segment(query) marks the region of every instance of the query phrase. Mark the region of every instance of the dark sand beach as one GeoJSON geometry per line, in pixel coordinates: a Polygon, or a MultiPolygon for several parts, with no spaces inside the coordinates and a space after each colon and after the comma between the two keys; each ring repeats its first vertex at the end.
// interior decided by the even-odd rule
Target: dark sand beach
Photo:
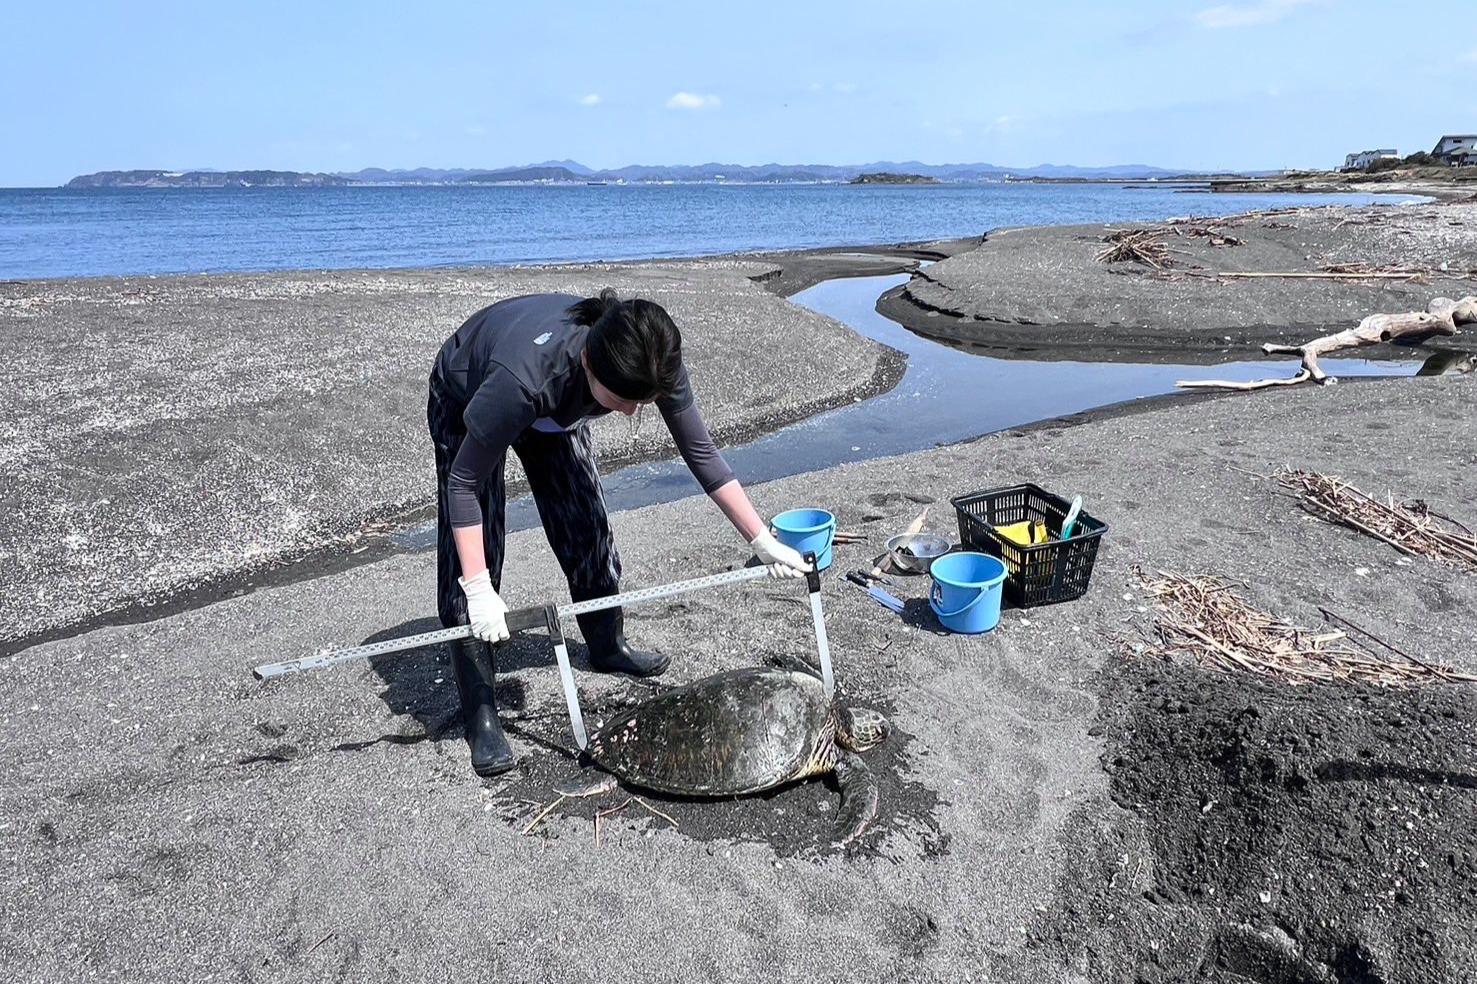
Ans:
{"type": "MultiPolygon", "coordinates": [[[[1266,477],[1286,464],[1338,474],[1376,495],[1422,498],[1471,523],[1477,392],[1468,375],[1145,402],[754,486],[760,512],[815,503],[873,542],[840,548],[838,572],[869,562],[878,542],[931,504],[928,529],[955,536],[951,494],[1027,480],[1073,495],[1111,526],[1087,597],[1064,606],[1011,612],[985,637],[943,636],[926,605],[926,578],[902,580],[900,617],[837,577],[824,578],[824,602],[844,695],[887,711],[898,734],[870,758],[882,781],[879,823],[848,853],[827,845],[837,792],[818,780],[742,801],[650,800],[676,823],[633,808],[605,819],[597,846],[593,815],[625,797],[569,804],[522,833],[576,766],[546,640],[528,636],[499,651],[500,700],[521,766],[500,781],[472,776],[445,653],[427,650],[259,684],[254,665],[427,627],[434,568],[427,553],[403,553],[133,624],[105,626],[27,647],[3,660],[5,879],[0,957],[16,979],[221,980],[344,979],[1096,981],[1464,981],[1473,962],[1476,690],[1458,684],[1391,690],[1281,683],[1134,658],[1153,616],[1135,569],[1222,575],[1263,608],[1318,628],[1321,607],[1345,614],[1411,653],[1477,672],[1477,576],[1308,517],[1266,477]]],[[[669,302],[707,358],[698,389],[721,434],[769,425],[886,386],[886,352],[754,285],[773,262],[739,259],[570,269],[271,276],[5,286],[6,315],[57,339],[80,322],[111,338],[132,371],[169,356],[186,368],[219,351],[180,391],[110,380],[101,358],[25,390],[6,443],[30,462],[15,497],[28,524],[4,546],[17,573],[4,621],[70,610],[41,592],[62,572],[38,565],[39,541],[107,488],[123,492],[70,529],[97,529],[100,597],[205,576],[253,559],[247,550],[207,564],[222,539],[276,552],[362,531],[364,519],[423,502],[428,473],[419,412],[421,366],[448,324],[500,292],[612,283],[669,302]],[[189,483],[160,485],[148,457],[161,448],[191,464],[189,483]],[[315,434],[346,437],[360,460],[314,463],[315,434]],[[803,396],[774,375],[780,360],[805,375],[803,396]],[[55,508],[34,505],[53,486],[69,490],[55,508]],[[351,367],[325,381],[325,354],[351,367]]],[[[800,589],[767,582],[631,610],[632,634],[674,656],[659,684],[578,673],[592,717],[721,669],[807,658],[814,649],[800,589]]],[[[614,515],[629,586],[742,565],[748,552],[704,499],[691,498],[614,515]]],[[[513,606],[564,598],[564,580],[537,529],[511,535],[506,581],[513,606]]],[[[1015,232],[928,268],[928,282],[993,305],[1026,302],[964,277],[1015,232]]],[[[1062,231],[1034,233],[1054,270],[1096,247],[1062,231]]],[[[1311,297],[1293,335],[1358,309],[1343,296],[1311,297]]],[[[1085,307],[1122,276],[1087,270],[1077,289],[1085,307]]],[[[607,456],[642,453],[641,434],[601,433],[607,456]]],[[[1085,317],[1105,359],[1120,349],[1111,320],[1085,317]]],[[[1184,317],[1154,322],[1164,353],[1182,343],[1184,317]]],[[[1464,259],[1472,233],[1424,219],[1464,259]]],[[[1359,301],[1404,307],[1407,296],[1379,293],[1359,301]]]]}
{"type": "MultiPolygon", "coordinates": [[[[1083,492],[1113,527],[1087,599],[1055,609],[1007,613],[999,631],[977,638],[938,636],[914,580],[902,620],[834,577],[824,597],[843,688],[851,698],[887,707],[901,735],[884,755],[881,824],[852,857],[824,849],[836,794],[817,781],[749,802],[660,802],[679,827],[639,813],[610,819],[596,848],[588,803],[520,833],[573,766],[556,678],[538,639],[501,654],[505,708],[523,766],[506,781],[483,783],[470,773],[444,657],[430,651],[261,685],[249,677],[253,664],[425,625],[433,572],[425,555],[408,555],[137,625],[110,628],[24,650],[5,665],[7,854],[6,963],[30,981],[63,978],[80,966],[119,978],[146,964],[156,980],[402,975],[662,979],[1177,980],[1214,967],[1216,948],[1242,926],[1288,935],[1309,961],[1352,946],[1383,968],[1377,980],[1460,980],[1471,960],[1470,869],[1450,857],[1477,834],[1464,750],[1477,720],[1470,689],[1274,697],[1236,677],[1196,681],[1121,662],[1119,638],[1139,638],[1145,612],[1132,567],[1215,573],[1244,582],[1255,603],[1315,626],[1320,604],[1351,614],[1411,651],[1475,670],[1477,579],[1428,561],[1408,564],[1383,544],[1312,520],[1247,471],[1265,473],[1289,461],[1453,506],[1468,502],[1477,397],[1469,378],[1447,377],[1278,393],[1199,401],[1020,432],[757,487],[761,510],[814,501],[835,509],[844,525],[882,534],[936,500],[931,528],[949,532],[949,494],[1021,478],[1083,492]],[[1199,810],[1145,798],[1141,770],[1173,782],[1200,781],[1190,759],[1173,771],[1137,758],[1154,685],[1133,681],[1149,672],[1166,688],[1210,687],[1214,717],[1300,698],[1336,715],[1347,705],[1379,710],[1379,727],[1349,723],[1315,743],[1283,748],[1277,711],[1238,731],[1239,755],[1297,761],[1306,774],[1333,760],[1384,766],[1311,791],[1359,793],[1380,810],[1367,843],[1354,836],[1340,864],[1358,891],[1340,903],[1263,829],[1214,898],[1184,893],[1199,871],[1180,845],[1199,810]],[[1429,717],[1458,734],[1458,745],[1391,744],[1386,720],[1429,717]],[[1389,895],[1412,871],[1428,879],[1406,902],[1389,895]],[[1273,902],[1258,895],[1280,875],[1273,902]]],[[[763,585],[632,611],[634,632],[675,655],[668,684],[811,649],[797,589],[763,585]]],[[[742,563],[744,553],[700,498],[615,516],[631,585],[742,563]]],[[[562,579],[537,530],[512,536],[508,580],[513,605],[561,595],[562,579]]],[[[1301,796],[1272,773],[1223,806],[1277,822],[1279,802],[1301,796]]],[[[649,692],[646,685],[580,673],[592,709],[649,692]]],[[[853,567],[868,551],[851,546],[839,562],[853,567]]]]}

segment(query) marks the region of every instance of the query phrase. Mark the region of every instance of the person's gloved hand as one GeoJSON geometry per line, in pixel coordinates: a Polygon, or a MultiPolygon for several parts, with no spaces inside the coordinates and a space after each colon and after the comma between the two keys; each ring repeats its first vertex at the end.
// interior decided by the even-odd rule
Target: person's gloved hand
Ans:
{"type": "Polygon", "coordinates": [[[489,571],[485,570],[469,578],[458,578],[466,597],[470,628],[474,637],[490,643],[499,642],[510,638],[505,617],[508,608],[491,584],[489,571]]]}
{"type": "Polygon", "coordinates": [[[769,569],[771,578],[796,578],[804,576],[811,569],[799,552],[788,546],[780,543],[767,529],[759,533],[750,543],[755,554],[769,569]]]}

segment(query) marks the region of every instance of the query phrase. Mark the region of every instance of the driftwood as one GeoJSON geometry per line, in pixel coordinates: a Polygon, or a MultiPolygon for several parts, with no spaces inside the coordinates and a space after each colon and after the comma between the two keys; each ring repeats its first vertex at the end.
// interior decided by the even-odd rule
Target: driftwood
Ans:
{"type": "Polygon", "coordinates": [[[1157,270],[1163,269],[1173,264],[1168,249],[1163,239],[1164,230],[1156,228],[1146,229],[1115,230],[1102,238],[1109,245],[1096,254],[1095,259],[1101,263],[1136,262],[1157,270]]]}
{"type": "Polygon", "coordinates": [[[1426,312],[1369,315],[1355,327],[1296,346],[1267,343],[1261,347],[1265,354],[1284,354],[1301,356],[1301,367],[1292,377],[1264,379],[1246,382],[1221,380],[1180,381],[1175,384],[1180,388],[1217,389],[1248,391],[1280,386],[1294,385],[1309,381],[1318,383],[1335,382],[1321,367],[1319,358],[1332,352],[1390,342],[1402,345],[1416,345],[1433,337],[1457,335],[1461,325],[1477,323],[1477,296],[1467,296],[1458,301],[1445,298],[1432,299],[1426,312]]]}

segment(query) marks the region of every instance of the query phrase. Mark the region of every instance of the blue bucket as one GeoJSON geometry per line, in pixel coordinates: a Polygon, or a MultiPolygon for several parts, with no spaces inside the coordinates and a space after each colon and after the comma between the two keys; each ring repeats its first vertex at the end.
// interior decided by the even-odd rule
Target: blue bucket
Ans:
{"type": "Polygon", "coordinates": [[[817,556],[817,570],[826,570],[832,564],[832,547],[836,523],[835,515],[825,510],[810,508],[785,511],[775,516],[771,521],[771,526],[778,541],[798,551],[803,555],[809,551],[817,556]]]}
{"type": "Polygon", "coordinates": [[[944,627],[952,632],[964,634],[979,634],[993,629],[999,623],[1003,582],[1007,575],[1006,567],[997,557],[975,552],[957,552],[937,558],[929,568],[933,581],[930,593],[930,606],[944,627]]]}

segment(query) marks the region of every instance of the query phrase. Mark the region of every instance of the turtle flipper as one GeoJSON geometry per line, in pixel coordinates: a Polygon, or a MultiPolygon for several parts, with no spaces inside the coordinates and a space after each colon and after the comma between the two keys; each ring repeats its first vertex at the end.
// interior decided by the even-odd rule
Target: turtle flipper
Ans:
{"type": "Polygon", "coordinates": [[[860,757],[850,752],[842,752],[835,764],[835,772],[842,796],[837,818],[833,833],[833,842],[845,846],[862,834],[875,818],[878,810],[879,790],[874,776],[860,757]]]}

